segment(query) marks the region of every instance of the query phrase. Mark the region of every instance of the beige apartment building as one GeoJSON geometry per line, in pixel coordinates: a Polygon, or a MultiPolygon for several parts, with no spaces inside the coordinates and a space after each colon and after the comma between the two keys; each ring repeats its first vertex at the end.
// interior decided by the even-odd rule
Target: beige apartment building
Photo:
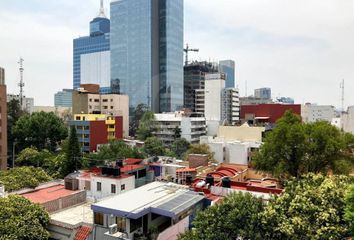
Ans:
{"type": "Polygon", "coordinates": [[[0,67],[0,170],[6,170],[7,168],[7,97],[5,81],[5,71],[4,69],[0,67]]]}
{"type": "Polygon", "coordinates": [[[129,98],[127,95],[111,94],[99,94],[99,85],[88,84],[90,85],[83,85],[77,90],[73,91],[72,102],[72,114],[102,114],[116,116],[123,116],[123,137],[129,137],[129,98]]]}

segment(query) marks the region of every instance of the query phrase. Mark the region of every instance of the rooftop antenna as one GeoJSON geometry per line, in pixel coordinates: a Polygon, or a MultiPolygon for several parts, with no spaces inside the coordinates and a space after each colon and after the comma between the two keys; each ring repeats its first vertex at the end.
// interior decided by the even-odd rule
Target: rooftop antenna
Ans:
{"type": "Polygon", "coordinates": [[[193,52],[191,51],[195,52],[199,52],[199,49],[193,49],[189,48],[189,46],[190,45],[186,44],[186,48],[184,48],[184,52],[186,53],[185,58],[185,65],[188,65],[188,52],[193,52]]]}
{"type": "Polygon", "coordinates": [[[344,98],[345,90],[344,92],[345,88],[344,80],[343,78],[341,84],[340,82],[341,94],[341,104],[342,112],[344,112],[344,98]]]}
{"type": "Polygon", "coordinates": [[[101,17],[106,18],[104,7],[104,4],[103,0],[100,0],[100,8],[98,17],[101,17]]]}
{"type": "Polygon", "coordinates": [[[18,85],[20,88],[20,96],[19,94],[21,108],[23,109],[23,91],[24,93],[23,87],[25,86],[23,78],[23,74],[24,70],[23,65],[24,60],[21,56],[18,63],[19,65],[20,79],[20,83],[18,85]]]}

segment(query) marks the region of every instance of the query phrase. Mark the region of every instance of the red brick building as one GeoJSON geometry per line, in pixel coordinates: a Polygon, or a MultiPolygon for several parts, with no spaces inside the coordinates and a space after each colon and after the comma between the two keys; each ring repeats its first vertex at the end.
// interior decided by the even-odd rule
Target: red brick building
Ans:
{"type": "Polygon", "coordinates": [[[301,115],[301,105],[299,104],[279,104],[273,103],[275,104],[269,104],[247,105],[241,105],[240,114],[240,119],[243,121],[253,123],[276,123],[277,120],[282,117],[287,110],[291,110],[295,113],[299,115],[301,115]]]}

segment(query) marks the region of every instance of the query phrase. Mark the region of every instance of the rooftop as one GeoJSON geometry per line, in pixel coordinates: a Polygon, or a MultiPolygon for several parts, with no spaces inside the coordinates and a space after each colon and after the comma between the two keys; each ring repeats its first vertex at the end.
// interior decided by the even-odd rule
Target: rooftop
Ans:
{"type": "Polygon", "coordinates": [[[172,183],[158,182],[153,182],[139,188],[129,191],[92,205],[93,211],[108,214],[113,214],[117,216],[121,216],[136,219],[150,212],[173,218],[185,210],[204,199],[204,197],[188,189],[188,187],[172,183]]]}
{"type": "Polygon", "coordinates": [[[70,225],[68,226],[73,226],[80,225],[83,223],[89,224],[93,224],[93,212],[91,209],[91,203],[86,203],[79,205],[51,214],[50,217],[52,223],[65,226],[70,225]]]}
{"type": "Polygon", "coordinates": [[[60,184],[57,185],[48,187],[36,190],[27,193],[21,194],[24,197],[35,203],[39,203],[39,204],[62,198],[78,192],[80,192],[81,191],[77,191],[69,190],[65,189],[64,185],[60,184]]]}

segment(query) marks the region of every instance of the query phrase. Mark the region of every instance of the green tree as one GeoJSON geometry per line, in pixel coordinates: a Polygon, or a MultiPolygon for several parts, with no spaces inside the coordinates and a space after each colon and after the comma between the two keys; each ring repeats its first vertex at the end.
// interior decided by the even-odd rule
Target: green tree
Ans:
{"type": "Polygon", "coordinates": [[[346,199],[345,215],[345,219],[350,226],[351,234],[351,236],[354,236],[354,184],[353,184],[349,187],[349,191],[347,192],[346,199]]]}
{"type": "Polygon", "coordinates": [[[265,229],[265,233],[262,239],[287,239],[291,240],[300,239],[306,240],[319,239],[342,239],[348,236],[349,225],[344,221],[345,193],[350,181],[349,177],[343,176],[335,176],[327,177],[323,175],[308,174],[300,179],[293,179],[286,182],[285,186],[284,193],[270,201],[265,208],[262,214],[262,224],[265,229]]]}
{"type": "Polygon", "coordinates": [[[62,169],[62,173],[64,176],[75,171],[76,170],[80,169],[82,165],[81,158],[81,152],[75,126],[71,126],[69,136],[65,145],[64,146],[64,150],[66,158],[65,157],[64,165],[62,169]]]}
{"type": "Polygon", "coordinates": [[[263,239],[261,235],[261,224],[260,213],[263,211],[264,205],[261,199],[255,197],[248,193],[245,194],[241,193],[232,193],[225,198],[222,202],[214,205],[198,213],[193,223],[194,229],[180,236],[178,240],[215,240],[238,239],[253,239],[251,240],[263,239]]]}
{"type": "Polygon", "coordinates": [[[28,147],[30,148],[26,148],[19,153],[17,158],[16,161],[16,165],[19,166],[31,166],[42,167],[47,164],[45,163],[49,160],[48,159],[53,157],[52,153],[45,149],[41,150],[43,151],[39,151],[34,147],[28,147]]]}
{"type": "Polygon", "coordinates": [[[153,132],[154,132],[158,129],[157,124],[154,113],[149,111],[147,112],[145,112],[139,122],[139,126],[137,132],[137,138],[140,140],[144,141],[148,138],[153,136],[153,132]]]}
{"type": "Polygon", "coordinates": [[[136,132],[139,126],[140,119],[143,117],[144,113],[148,111],[149,109],[147,105],[145,104],[138,104],[136,108],[132,111],[132,117],[130,122],[129,131],[129,135],[131,136],[135,136],[136,134],[136,132]]]}
{"type": "Polygon", "coordinates": [[[136,158],[141,159],[145,158],[145,156],[141,151],[141,150],[135,147],[132,147],[128,145],[123,141],[121,140],[117,140],[119,141],[113,141],[101,147],[100,148],[99,152],[95,153],[91,153],[85,156],[84,159],[85,162],[87,167],[101,165],[106,161],[114,161],[119,159],[132,158],[136,158]]]}
{"type": "Polygon", "coordinates": [[[11,169],[7,171],[0,171],[0,184],[3,184],[5,186],[5,190],[9,192],[19,190],[25,188],[33,188],[37,187],[40,183],[43,183],[52,180],[52,179],[44,170],[40,168],[30,167],[17,167],[11,169]]]}
{"type": "Polygon", "coordinates": [[[180,139],[176,139],[172,145],[171,150],[175,153],[178,158],[183,158],[185,153],[187,152],[190,146],[190,143],[184,138],[178,138],[180,139]]]}
{"type": "Polygon", "coordinates": [[[36,112],[31,115],[24,115],[19,118],[14,127],[13,132],[16,139],[17,145],[20,150],[24,149],[24,148],[33,146],[40,150],[45,149],[45,148],[51,151],[55,150],[58,144],[61,141],[67,137],[67,128],[61,119],[57,117],[54,113],[36,112]]]}
{"type": "Polygon", "coordinates": [[[176,126],[174,130],[174,135],[173,136],[175,140],[181,138],[181,133],[182,131],[180,127],[178,126],[176,126]]]}
{"type": "Polygon", "coordinates": [[[155,137],[150,137],[146,139],[144,146],[144,151],[150,156],[161,156],[165,155],[165,149],[163,146],[162,141],[155,137]]]}
{"type": "Polygon", "coordinates": [[[207,154],[208,156],[208,161],[211,162],[215,162],[214,155],[214,154],[210,149],[210,147],[206,144],[191,144],[188,150],[185,155],[185,158],[187,161],[189,153],[190,154],[207,154]]]}
{"type": "Polygon", "coordinates": [[[329,170],[335,170],[336,173],[348,173],[348,166],[351,162],[352,155],[348,153],[350,147],[350,143],[348,135],[344,135],[335,127],[326,122],[318,122],[306,124],[302,123],[300,116],[289,111],[277,122],[277,126],[271,132],[266,135],[265,140],[259,151],[253,159],[252,163],[256,169],[263,171],[271,172],[273,175],[282,179],[292,176],[299,177],[303,174],[311,172],[318,173],[328,173],[329,170]]]}
{"type": "Polygon", "coordinates": [[[44,208],[37,204],[33,204],[28,200],[20,196],[16,195],[11,195],[5,198],[0,198],[0,239],[17,240],[44,240],[49,239],[49,234],[45,228],[49,221],[49,215],[44,208]]]}

